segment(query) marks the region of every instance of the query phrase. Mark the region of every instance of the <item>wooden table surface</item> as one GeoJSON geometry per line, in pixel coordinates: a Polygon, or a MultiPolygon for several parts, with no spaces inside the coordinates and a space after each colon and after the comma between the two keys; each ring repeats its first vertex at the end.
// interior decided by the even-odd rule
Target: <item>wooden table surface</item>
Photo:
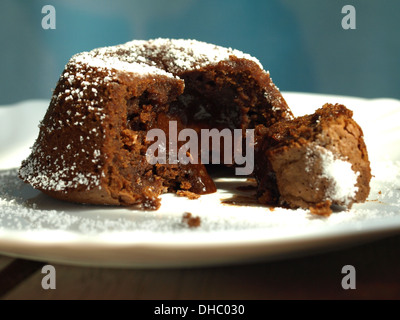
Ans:
{"type": "Polygon", "coordinates": [[[400,234],[385,238],[328,252],[281,260],[234,265],[192,268],[156,269],[123,269],[71,266],[52,263],[56,271],[56,289],[43,289],[41,283],[46,274],[42,272],[42,267],[50,263],[34,261],[0,255],[0,299],[11,299],[122,299],[170,300],[181,299],[189,300],[240,299],[246,300],[273,299],[400,299],[400,234]],[[348,275],[341,270],[346,265],[353,265],[356,288],[345,290],[342,286],[342,279],[348,275]]]}

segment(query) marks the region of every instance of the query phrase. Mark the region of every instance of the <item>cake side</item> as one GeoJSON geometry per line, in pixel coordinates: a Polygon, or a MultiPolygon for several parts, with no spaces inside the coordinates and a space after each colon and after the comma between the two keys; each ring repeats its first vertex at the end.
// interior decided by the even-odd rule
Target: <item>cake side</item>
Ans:
{"type": "Polygon", "coordinates": [[[146,172],[152,172],[153,167],[147,163],[143,154],[145,135],[145,131],[137,128],[151,119],[152,110],[143,107],[152,95],[156,96],[159,108],[163,107],[184,90],[183,81],[166,74],[158,74],[158,82],[154,82],[154,74],[146,72],[122,72],[109,66],[104,66],[93,61],[76,61],[74,57],[67,65],[59,80],[48,110],[40,126],[40,132],[29,157],[22,163],[19,173],[22,179],[43,192],[60,199],[77,202],[97,204],[131,204],[140,203],[147,199],[154,201],[164,188],[160,180],[151,178],[132,184],[133,176],[146,176],[146,172]],[[128,127],[135,116],[138,118],[136,128],[128,127]]]}

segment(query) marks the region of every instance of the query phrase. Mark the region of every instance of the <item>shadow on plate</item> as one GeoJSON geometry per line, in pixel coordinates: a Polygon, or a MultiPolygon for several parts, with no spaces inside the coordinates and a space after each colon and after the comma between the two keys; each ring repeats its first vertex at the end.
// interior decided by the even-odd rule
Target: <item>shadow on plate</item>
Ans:
{"type": "MultiPolygon", "coordinates": [[[[28,184],[23,182],[18,176],[18,168],[12,168],[14,169],[0,170],[0,198],[7,200],[24,207],[40,210],[59,210],[72,212],[77,211],[81,212],[104,208],[104,206],[85,204],[77,204],[64,201],[53,198],[33,188],[28,184]]],[[[241,176],[235,176],[233,168],[229,168],[216,165],[218,166],[208,166],[207,169],[214,180],[218,190],[231,196],[221,198],[221,203],[226,205],[259,207],[262,206],[257,200],[256,195],[256,183],[254,179],[241,176]]],[[[146,211],[142,209],[138,206],[124,207],[126,209],[146,211]]],[[[113,208],[121,208],[117,206],[109,206],[113,208]]],[[[265,206],[271,210],[272,208],[265,206]]]]}

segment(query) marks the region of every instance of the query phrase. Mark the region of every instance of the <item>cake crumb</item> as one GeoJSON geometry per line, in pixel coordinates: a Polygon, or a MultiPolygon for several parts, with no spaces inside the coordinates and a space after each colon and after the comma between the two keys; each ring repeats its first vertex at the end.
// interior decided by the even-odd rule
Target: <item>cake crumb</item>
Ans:
{"type": "Polygon", "coordinates": [[[192,188],[192,184],[190,182],[186,181],[182,181],[180,185],[181,189],[188,190],[191,188],[192,188]]]}
{"type": "Polygon", "coordinates": [[[179,196],[182,197],[186,197],[191,200],[194,200],[200,198],[200,195],[186,190],[179,190],[175,193],[179,196]]]}
{"type": "Polygon", "coordinates": [[[332,212],[331,205],[332,204],[330,200],[326,200],[325,202],[322,202],[315,205],[309,208],[310,212],[313,214],[322,216],[326,216],[326,217],[330,216],[332,212]]]}
{"type": "Polygon", "coordinates": [[[201,225],[201,221],[200,217],[196,216],[197,217],[193,217],[191,213],[187,212],[185,212],[182,217],[182,223],[187,224],[189,228],[196,228],[200,226],[201,225]]]}

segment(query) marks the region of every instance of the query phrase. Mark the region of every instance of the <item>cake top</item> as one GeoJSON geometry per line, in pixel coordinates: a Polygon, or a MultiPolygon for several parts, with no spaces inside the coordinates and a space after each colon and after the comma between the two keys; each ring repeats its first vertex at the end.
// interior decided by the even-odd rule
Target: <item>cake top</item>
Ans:
{"type": "Polygon", "coordinates": [[[82,63],[92,67],[121,70],[145,75],[149,74],[166,75],[173,77],[182,72],[200,68],[208,65],[230,60],[230,56],[234,56],[252,61],[258,64],[261,69],[263,69],[260,61],[250,55],[238,50],[219,46],[195,40],[158,38],[153,40],[135,40],[119,45],[99,48],[86,52],[79,53],[73,56],[69,63],[82,63]]]}
{"type": "Polygon", "coordinates": [[[174,75],[168,72],[153,65],[148,64],[135,61],[128,62],[119,55],[111,56],[113,55],[104,55],[96,54],[92,52],[85,52],[74,55],[70,60],[67,66],[72,64],[73,65],[84,65],[88,69],[99,69],[109,71],[113,69],[120,71],[136,73],[135,74],[139,75],[147,75],[151,74],[158,75],[162,75],[170,77],[174,77],[174,75]]]}

